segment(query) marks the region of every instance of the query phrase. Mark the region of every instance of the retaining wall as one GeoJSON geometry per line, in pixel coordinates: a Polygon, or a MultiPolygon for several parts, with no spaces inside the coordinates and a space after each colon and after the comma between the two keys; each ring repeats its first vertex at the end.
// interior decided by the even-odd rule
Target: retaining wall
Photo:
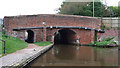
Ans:
{"type": "Polygon", "coordinates": [[[116,17],[110,17],[112,18],[108,17],[110,18],[102,18],[102,21],[103,25],[107,26],[105,27],[116,28],[120,27],[119,24],[120,26],[120,18],[116,17]]]}

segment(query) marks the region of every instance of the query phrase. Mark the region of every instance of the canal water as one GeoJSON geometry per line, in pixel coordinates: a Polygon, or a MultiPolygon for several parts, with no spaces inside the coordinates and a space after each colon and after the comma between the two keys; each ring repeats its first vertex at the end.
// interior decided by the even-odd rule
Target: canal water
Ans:
{"type": "Polygon", "coordinates": [[[49,51],[35,59],[35,60],[28,64],[27,66],[43,66],[41,67],[50,66],[118,66],[118,50],[117,46],[116,48],[100,48],[96,47],[84,46],[68,45],[54,45],[53,48],[52,47],[49,51]]]}

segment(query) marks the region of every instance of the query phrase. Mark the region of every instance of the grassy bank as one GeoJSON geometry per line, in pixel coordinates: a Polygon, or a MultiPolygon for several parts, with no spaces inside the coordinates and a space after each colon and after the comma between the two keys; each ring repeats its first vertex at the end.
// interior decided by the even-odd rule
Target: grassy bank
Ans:
{"type": "MultiPolygon", "coordinates": [[[[10,37],[11,36],[6,37],[2,36],[2,40],[6,41],[5,42],[5,48],[6,54],[16,52],[18,50],[20,50],[27,47],[28,43],[24,42],[25,41],[18,39],[20,38],[10,37]]],[[[3,50],[4,45],[3,42],[0,42],[1,45],[2,43],[2,54],[3,52],[4,48],[3,50]]]]}
{"type": "Polygon", "coordinates": [[[35,42],[34,44],[38,45],[39,46],[44,46],[52,44],[51,42],[47,41],[45,42],[35,42]]]}
{"type": "Polygon", "coordinates": [[[92,45],[100,47],[105,47],[114,46],[118,45],[113,41],[110,41],[115,37],[110,37],[112,38],[108,37],[103,40],[105,41],[96,41],[93,43],[88,44],[91,45],[92,45]]]}
{"type": "Polygon", "coordinates": [[[108,46],[112,46],[109,44],[116,44],[114,42],[106,41],[101,41],[99,42],[91,43],[88,45],[94,45],[99,46],[103,46],[107,47],[108,46]]]}

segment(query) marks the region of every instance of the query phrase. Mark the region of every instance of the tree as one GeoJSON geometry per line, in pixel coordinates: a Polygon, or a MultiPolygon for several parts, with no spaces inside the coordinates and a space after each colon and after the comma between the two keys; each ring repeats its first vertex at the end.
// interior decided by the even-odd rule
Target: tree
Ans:
{"type": "MultiPolygon", "coordinates": [[[[93,2],[63,2],[63,3],[59,9],[57,10],[59,10],[58,14],[62,14],[75,15],[89,16],[93,16],[93,2]]],[[[107,16],[108,16],[112,13],[107,9],[106,5],[105,5],[101,2],[95,2],[95,8],[94,6],[95,11],[94,14],[95,12],[95,17],[101,17],[106,15],[107,16]]]]}
{"type": "Polygon", "coordinates": [[[109,8],[112,13],[111,17],[112,15],[112,17],[116,17],[120,16],[119,11],[120,13],[120,8],[118,7],[110,6],[109,8]]]}
{"type": "Polygon", "coordinates": [[[91,9],[87,6],[83,6],[87,4],[86,3],[82,3],[78,2],[80,3],[74,2],[63,2],[63,4],[62,4],[60,9],[59,7],[59,11],[61,11],[57,13],[62,14],[75,15],[83,15],[83,16],[87,15],[91,16],[92,14],[93,13],[89,10],[86,10],[87,9],[91,9]],[[86,11],[84,11],[85,9],[86,11]]]}

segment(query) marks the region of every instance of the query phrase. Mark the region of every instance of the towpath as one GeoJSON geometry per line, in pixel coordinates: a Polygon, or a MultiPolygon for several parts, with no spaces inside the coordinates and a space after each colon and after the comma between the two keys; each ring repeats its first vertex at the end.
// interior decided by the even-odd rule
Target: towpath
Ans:
{"type": "Polygon", "coordinates": [[[29,44],[28,47],[23,49],[10,54],[7,54],[7,55],[0,58],[0,67],[5,66],[15,66],[15,65],[20,63],[20,62],[24,61],[24,59],[28,58],[35,54],[37,52],[45,46],[38,46],[34,44],[29,44]]]}

